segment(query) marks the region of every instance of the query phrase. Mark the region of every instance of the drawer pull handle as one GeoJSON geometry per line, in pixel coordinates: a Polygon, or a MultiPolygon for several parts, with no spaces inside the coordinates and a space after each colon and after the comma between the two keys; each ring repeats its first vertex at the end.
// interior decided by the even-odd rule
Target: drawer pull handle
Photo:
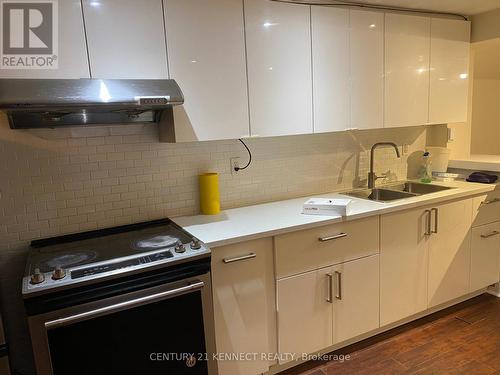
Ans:
{"type": "Polygon", "coordinates": [[[491,233],[485,234],[481,234],[482,239],[483,238],[487,238],[495,236],[500,234],[500,232],[498,231],[492,231],[491,233]]]}
{"type": "Polygon", "coordinates": [[[425,224],[426,229],[424,234],[428,236],[429,236],[432,234],[431,227],[432,215],[432,211],[430,210],[425,210],[426,215],[425,224]]]}
{"type": "Polygon", "coordinates": [[[338,271],[335,271],[336,279],[337,290],[336,293],[335,298],[339,300],[342,300],[342,273],[338,271]]]}
{"type": "Polygon", "coordinates": [[[321,242],[324,242],[337,239],[342,238],[347,236],[347,233],[339,233],[339,234],[331,236],[324,237],[320,237],[317,239],[321,242]]]}
{"type": "Polygon", "coordinates": [[[333,275],[332,273],[328,273],[327,275],[326,273],[327,279],[327,289],[328,293],[326,301],[330,303],[333,303],[333,275]]]}
{"type": "Polygon", "coordinates": [[[500,202],[500,198],[495,198],[490,200],[486,200],[482,202],[481,201],[481,205],[486,205],[495,203],[500,202]]]}
{"type": "Polygon", "coordinates": [[[431,230],[431,233],[433,233],[437,234],[438,232],[438,209],[436,208],[432,208],[431,211],[435,213],[435,216],[434,229],[431,230]]]}
{"type": "Polygon", "coordinates": [[[250,259],[255,258],[256,258],[256,254],[254,253],[250,253],[250,254],[239,256],[231,258],[224,258],[223,261],[226,265],[227,264],[250,259]]]}

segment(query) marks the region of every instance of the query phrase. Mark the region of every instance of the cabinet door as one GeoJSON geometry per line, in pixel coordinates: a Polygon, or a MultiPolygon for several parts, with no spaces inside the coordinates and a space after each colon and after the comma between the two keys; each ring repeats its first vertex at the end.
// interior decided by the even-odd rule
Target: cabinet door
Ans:
{"type": "Polygon", "coordinates": [[[243,1],[225,0],[164,0],[168,54],[170,77],[178,82],[186,99],[185,105],[174,108],[176,141],[235,139],[249,136],[249,126],[243,14],[243,1]]]}
{"type": "Polygon", "coordinates": [[[384,13],[354,10],[350,10],[350,40],[349,44],[351,77],[350,120],[350,127],[362,129],[377,128],[383,127],[384,79],[384,13]]]}
{"type": "Polygon", "coordinates": [[[250,127],[252,136],[270,136],[300,134],[313,133],[312,118],[312,88],[310,22],[310,7],[302,5],[283,3],[265,0],[244,0],[245,8],[250,120],[250,127]]]}
{"type": "Polygon", "coordinates": [[[433,212],[432,225],[435,232],[431,235],[429,243],[429,268],[428,291],[428,308],[438,305],[467,294],[469,290],[470,266],[470,235],[472,212],[472,200],[468,199],[436,206],[433,212]]]}
{"type": "Polygon", "coordinates": [[[0,78],[59,79],[71,79],[88,78],[90,77],[84,29],[81,4],[80,0],[66,0],[57,2],[58,10],[58,69],[4,69],[0,70],[0,78]]]}
{"type": "Polygon", "coordinates": [[[485,225],[478,227],[472,229],[471,242],[471,284],[470,291],[472,292],[496,283],[499,281],[500,253],[500,221],[494,223],[485,225]]]}
{"type": "Polygon", "coordinates": [[[314,109],[314,133],[337,131],[342,131],[349,127],[349,10],[329,7],[314,6],[311,10],[312,34],[313,87],[314,109]]]}
{"type": "Polygon", "coordinates": [[[84,11],[92,78],[125,79],[164,79],[168,78],[165,38],[161,0],[83,0],[84,11]]]}
{"type": "MultiPolygon", "coordinates": [[[[232,245],[215,248],[212,252],[212,278],[217,352],[222,353],[276,353],[275,288],[273,269],[272,238],[266,238],[232,245]],[[247,255],[247,259],[237,259],[247,255]]],[[[218,365],[219,375],[251,375],[267,372],[270,363],[266,361],[257,360],[253,361],[220,361],[218,365]]]]}
{"type": "Polygon", "coordinates": [[[295,353],[299,354],[315,352],[332,345],[332,325],[333,321],[332,308],[332,303],[328,301],[330,280],[329,275],[333,272],[330,267],[278,280],[277,287],[278,331],[278,348],[280,353],[295,353]]]}
{"type": "Polygon", "coordinates": [[[468,79],[469,61],[470,22],[460,20],[433,18],[431,22],[430,85],[429,122],[438,124],[454,122],[465,122],[467,118],[467,102],[469,83],[468,79]]]}
{"type": "Polygon", "coordinates": [[[427,222],[429,216],[424,209],[418,209],[384,215],[381,216],[380,290],[380,314],[381,326],[394,322],[424,310],[427,308],[428,251],[428,243],[429,239],[426,234],[427,222]]]}
{"type": "Polygon", "coordinates": [[[373,330],[379,327],[379,255],[372,256],[334,266],[333,271],[333,344],[337,343],[373,330]]]}
{"type": "Polygon", "coordinates": [[[406,15],[387,13],[385,17],[385,69],[386,73],[385,84],[385,127],[392,127],[422,125],[428,123],[429,79],[430,22],[428,17],[406,15]]]}

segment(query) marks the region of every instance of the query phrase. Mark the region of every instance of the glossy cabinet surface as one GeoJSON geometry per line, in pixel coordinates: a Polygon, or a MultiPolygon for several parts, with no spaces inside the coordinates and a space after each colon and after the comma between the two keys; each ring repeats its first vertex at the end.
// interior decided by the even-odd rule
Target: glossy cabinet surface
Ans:
{"type": "Polygon", "coordinates": [[[349,127],[349,85],[350,81],[349,76],[350,72],[349,63],[349,10],[331,7],[314,6],[311,10],[312,42],[313,82],[314,114],[314,132],[318,133],[344,130],[349,127]]]}
{"type": "MultiPolygon", "coordinates": [[[[272,238],[265,238],[232,245],[219,247],[212,249],[212,280],[217,353],[276,353],[276,326],[275,285],[273,271],[272,238]],[[253,255],[255,256],[247,259],[232,261],[239,257],[253,255]]],[[[270,365],[274,363],[263,360],[248,361],[218,360],[218,375],[251,375],[267,372],[270,365]]]]}
{"type": "Polygon", "coordinates": [[[350,95],[350,127],[361,129],[379,128],[383,127],[384,93],[384,13],[367,11],[350,10],[350,42],[349,40],[351,80],[350,95]]]}
{"type": "Polygon", "coordinates": [[[296,353],[300,355],[304,353],[311,353],[327,347],[333,344],[332,328],[333,324],[333,315],[332,304],[326,300],[329,298],[329,279],[332,269],[328,267],[283,279],[277,281],[278,336],[278,352],[283,353],[296,353]]]}
{"type": "Polygon", "coordinates": [[[382,326],[389,324],[427,309],[428,248],[429,238],[426,234],[428,215],[424,209],[416,209],[381,216],[380,290],[380,317],[382,326]]]}
{"type": "Polygon", "coordinates": [[[275,2],[266,0],[245,0],[246,35],[249,97],[251,136],[270,136],[300,134],[309,134],[313,132],[312,117],[312,84],[311,61],[310,12],[309,6],[275,2]]]}
{"type": "Polygon", "coordinates": [[[387,13],[385,17],[385,107],[384,127],[393,127],[423,125],[428,122],[429,86],[430,18],[421,16],[415,16],[387,13]]]}
{"type": "Polygon", "coordinates": [[[434,214],[432,220],[438,233],[432,234],[429,244],[429,267],[428,290],[428,307],[432,307],[452,300],[468,293],[469,289],[471,244],[470,240],[472,209],[472,199],[467,199],[435,206],[438,214],[434,214]]]}
{"type": "Polygon", "coordinates": [[[300,355],[304,353],[312,353],[373,330],[379,328],[379,254],[351,261],[282,279],[277,281],[278,335],[278,347],[280,353],[294,353],[300,355]]]}
{"type": "Polygon", "coordinates": [[[486,287],[499,281],[500,261],[500,222],[496,222],[478,227],[472,229],[471,240],[471,280],[470,291],[475,291],[486,287]]]}
{"type": "Polygon", "coordinates": [[[0,78],[49,79],[55,78],[62,79],[70,79],[89,78],[90,76],[87,53],[81,3],[79,0],[66,0],[58,2],[58,27],[59,31],[58,36],[58,69],[0,69],[0,78]]]}
{"type": "Polygon", "coordinates": [[[275,236],[275,252],[276,274],[278,278],[289,276],[299,273],[379,253],[379,219],[376,215],[368,218],[322,226],[315,228],[275,236]],[[319,239],[331,238],[333,239],[323,241],[319,239]]]}
{"type": "Polygon", "coordinates": [[[162,6],[161,0],[83,0],[84,12],[92,78],[125,79],[167,79],[168,75],[166,50],[162,6]]]}
{"type": "Polygon", "coordinates": [[[244,32],[243,5],[242,1],[224,0],[164,0],[170,77],[176,80],[181,88],[185,97],[185,105],[174,108],[176,135],[176,141],[234,139],[249,136],[249,124],[244,32]]]}
{"type": "Polygon", "coordinates": [[[370,331],[379,328],[380,324],[379,319],[379,255],[371,256],[348,262],[337,265],[332,268],[333,274],[333,317],[334,321],[333,326],[333,342],[336,343],[352,338],[370,331]]]}
{"type": "Polygon", "coordinates": [[[434,124],[454,122],[465,122],[467,118],[467,103],[469,83],[469,76],[470,22],[466,21],[450,19],[432,18],[431,23],[430,97],[429,108],[429,122],[434,124]]]}

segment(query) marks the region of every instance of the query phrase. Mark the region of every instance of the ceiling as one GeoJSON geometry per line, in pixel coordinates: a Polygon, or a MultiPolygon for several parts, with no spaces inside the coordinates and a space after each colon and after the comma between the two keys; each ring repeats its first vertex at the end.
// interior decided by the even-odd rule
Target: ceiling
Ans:
{"type": "Polygon", "coordinates": [[[354,0],[355,2],[391,6],[420,9],[430,10],[434,11],[456,13],[466,15],[473,15],[495,9],[500,8],[500,0],[354,0]]]}
{"type": "Polygon", "coordinates": [[[500,8],[500,0],[308,0],[284,0],[291,2],[305,2],[323,4],[332,4],[342,2],[350,3],[367,4],[382,6],[388,6],[406,8],[418,9],[466,15],[468,16],[477,14],[500,8]]]}

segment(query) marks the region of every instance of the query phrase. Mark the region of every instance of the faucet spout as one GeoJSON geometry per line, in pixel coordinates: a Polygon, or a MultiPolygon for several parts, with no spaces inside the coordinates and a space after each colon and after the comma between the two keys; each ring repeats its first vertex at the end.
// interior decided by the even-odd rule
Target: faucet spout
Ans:
{"type": "Polygon", "coordinates": [[[374,152],[376,148],[383,146],[392,146],[394,149],[398,158],[402,157],[401,156],[398,148],[396,144],[392,142],[378,142],[380,143],[376,143],[371,147],[370,158],[370,171],[368,175],[368,188],[373,189],[375,185],[375,181],[380,177],[375,175],[374,170],[374,152]]]}

